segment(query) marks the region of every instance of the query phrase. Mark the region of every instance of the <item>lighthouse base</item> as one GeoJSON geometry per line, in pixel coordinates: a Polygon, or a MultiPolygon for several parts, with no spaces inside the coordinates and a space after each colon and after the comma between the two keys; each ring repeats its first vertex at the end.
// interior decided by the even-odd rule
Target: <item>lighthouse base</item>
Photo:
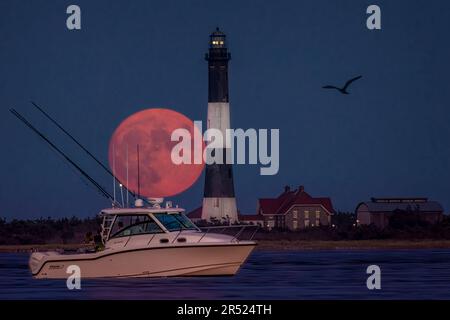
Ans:
{"type": "Polygon", "coordinates": [[[209,222],[212,220],[216,220],[222,222],[226,222],[233,223],[238,221],[237,207],[236,203],[236,199],[233,197],[224,198],[224,197],[219,198],[204,198],[203,201],[202,212],[201,219],[209,222]]]}

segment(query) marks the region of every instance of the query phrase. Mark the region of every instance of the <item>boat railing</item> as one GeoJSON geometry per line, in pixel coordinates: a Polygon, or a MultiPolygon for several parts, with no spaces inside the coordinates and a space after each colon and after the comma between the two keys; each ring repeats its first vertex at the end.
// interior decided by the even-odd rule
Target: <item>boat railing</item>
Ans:
{"type": "Polygon", "coordinates": [[[260,227],[257,225],[228,225],[224,226],[216,226],[198,227],[203,233],[197,242],[201,242],[207,234],[213,232],[213,233],[224,234],[232,236],[231,242],[238,242],[244,240],[252,240],[260,227]],[[243,238],[241,237],[246,234],[249,236],[243,238]]]}

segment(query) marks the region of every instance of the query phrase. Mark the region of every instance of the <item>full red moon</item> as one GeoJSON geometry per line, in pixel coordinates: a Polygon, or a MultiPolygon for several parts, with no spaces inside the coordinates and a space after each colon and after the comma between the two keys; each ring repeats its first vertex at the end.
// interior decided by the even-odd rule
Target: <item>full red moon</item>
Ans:
{"type": "Polygon", "coordinates": [[[110,140],[109,147],[109,164],[116,178],[130,190],[138,194],[138,161],[137,146],[139,146],[139,166],[140,196],[156,198],[173,196],[187,190],[199,177],[204,167],[204,163],[200,164],[181,164],[177,165],[172,162],[171,155],[172,148],[179,143],[171,141],[171,135],[173,131],[179,128],[187,129],[191,136],[191,152],[193,152],[194,129],[201,138],[201,133],[191,120],[182,114],[169,109],[155,108],[141,111],[129,116],[117,127],[110,140]],[[127,180],[127,166],[128,168],[128,183],[127,180]]]}

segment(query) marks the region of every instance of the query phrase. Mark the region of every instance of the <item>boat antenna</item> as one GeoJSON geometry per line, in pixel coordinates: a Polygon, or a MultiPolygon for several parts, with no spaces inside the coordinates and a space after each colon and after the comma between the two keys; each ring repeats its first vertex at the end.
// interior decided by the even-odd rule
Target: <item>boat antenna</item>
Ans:
{"type": "Polygon", "coordinates": [[[119,186],[120,187],[121,195],[121,199],[122,207],[125,207],[124,201],[123,186],[121,183],[119,186]]]}
{"type": "Polygon", "coordinates": [[[10,112],[15,116],[28,127],[36,134],[42,139],[54,150],[59,154],[65,158],[65,160],[69,162],[74,168],[78,170],[80,174],[88,180],[91,184],[95,186],[102,195],[110,200],[114,200],[111,194],[96,181],[79,166],[51,141],[41,132],[32,125],[27,119],[14,109],[10,109],[10,112]]]}
{"type": "MultiPolygon", "coordinates": [[[[116,179],[114,173],[113,176],[113,190],[114,200],[114,204],[116,201],[116,179]]],[[[114,142],[112,146],[113,152],[112,158],[113,166],[113,172],[115,172],[115,146],[114,142]]]]}
{"type": "MultiPolygon", "coordinates": [[[[72,135],[66,130],[53,118],[37,104],[31,100],[31,104],[38,110],[55,125],[65,134],[76,144],[86,153],[99,165],[109,174],[114,178],[117,183],[121,184],[121,183],[109,168],[105,165],[95,156],[86,148],[72,135]]],[[[134,198],[135,196],[134,192],[133,192],[126,187],[125,186],[126,191],[132,195],[134,198]]]]}
{"type": "MultiPolygon", "coordinates": [[[[114,174],[116,172],[115,161],[116,154],[115,151],[115,146],[114,142],[112,146],[113,150],[113,170],[114,174]]],[[[124,203],[123,188],[123,184],[121,183],[119,183],[119,187],[121,196],[121,201],[122,207],[124,207],[124,203]]],[[[114,176],[113,180],[114,196],[115,200],[116,198],[116,180],[114,176]]]]}
{"type": "Polygon", "coordinates": [[[137,144],[137,172],[138,188],[138,197],[140,197],[140,161],[139,148],[139,144],[137,144]]]}
{"type": "MultiPolygon", "coordinates": [[[[126,146],[126,177],[127,187],[129,184],[129,169],[128,152],[128,143],[126,146]]],[[[127,207],[129,207],[129,192],[127,192],[126,195],[126,199],[127,207]]]]}

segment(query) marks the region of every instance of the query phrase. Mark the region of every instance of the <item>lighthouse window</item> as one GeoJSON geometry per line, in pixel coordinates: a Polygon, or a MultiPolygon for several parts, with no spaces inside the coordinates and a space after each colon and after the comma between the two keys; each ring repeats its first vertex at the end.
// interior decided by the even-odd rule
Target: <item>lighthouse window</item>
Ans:
{"type": "Polygon", "coordinates": [[[211,41],[212,45],[224,45],[224,41],[222,40],[213,40],[211,41]]]}

